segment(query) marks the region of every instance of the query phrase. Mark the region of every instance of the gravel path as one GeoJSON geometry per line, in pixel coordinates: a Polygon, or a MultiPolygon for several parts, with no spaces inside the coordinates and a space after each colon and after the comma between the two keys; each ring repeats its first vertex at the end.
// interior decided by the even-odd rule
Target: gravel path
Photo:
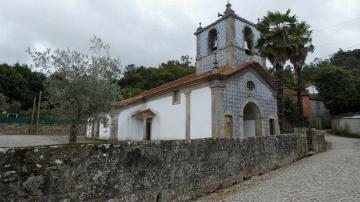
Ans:
{"type": "Polygon", "coordinates": [[[329,151],[312,156],[299,161],[287,167],[276,170],[262,176],[258,176],[230,188],[218,191],[218,192],[197,200],[198,202],[217,201],[327,201],[360,201],[360,139],[345,138],[327,135],[326,140],[332,143],[332,147],[329,151]]]}

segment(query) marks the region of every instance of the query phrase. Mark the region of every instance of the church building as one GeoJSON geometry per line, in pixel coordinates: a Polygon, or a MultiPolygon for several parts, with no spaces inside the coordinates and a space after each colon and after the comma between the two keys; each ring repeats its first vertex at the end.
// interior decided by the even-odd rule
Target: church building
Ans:
{"type": "Polygon", "coordinates": [[[100,138],[105,139],[111,138],[118,140],[160,140],[181,139],[212,138],[263,136],[279,134],[279,128],[277,118],[277,111],[274,81],[265,68],[265,59],[258,54],[254,48],[261,34],[255,29],[255,24],[237,15],[228,2],[225,12],[219,15],[218,20],[204,27],[200,25],[195,32],[196,40],[196,73],[145,91],[135,97],[114,103],[111,115],[111,125],[107,127],[100,125],[100,138]]]}

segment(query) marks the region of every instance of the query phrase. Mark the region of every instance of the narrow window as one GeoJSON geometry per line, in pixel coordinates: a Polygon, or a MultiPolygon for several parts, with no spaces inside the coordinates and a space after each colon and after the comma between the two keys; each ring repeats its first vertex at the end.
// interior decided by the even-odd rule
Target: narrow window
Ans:
{"type": "Polygon", "coordinates": [[[226,137],[230,139],[233,137],[233,122],[232,115],[227,115],[225,116],[226,120],[225,119],[226,123],[226,137]]]}
{"type": "Polygon", "coordinates": [[[251,29],[247,25],[244,29],[244,45],[245,53],[248,55],[252,55],[253,43],[254,34],[253,33],[251,29]]]}
{"type": "Polygon", "coordinates": [[[180,104],[180,95],[179,91],[175,91],[174,90],[172,99],[173,105],[178,104],[180,104]]]}
{"type": "Polygon", "coordinates": [[[151,131],[152,119],[148,119],[150,118],[146,119],[146,135],[145,140],[151,140],[151,131]]]}
{"type": "Polygon", "coordinates": [[[215,50],[217,50],[218,46],[217,31],[216,29],[213,29],[209,31],[208,38],[208,42],[209,52],[211,52],[215,50]]]}
{"type": "Polygon", "coordinates": [[[270,119],[269,121],[270,131],[270,135],[275,135],[275,128],[274,123],[275,125],[274,119],[270,119]]]}

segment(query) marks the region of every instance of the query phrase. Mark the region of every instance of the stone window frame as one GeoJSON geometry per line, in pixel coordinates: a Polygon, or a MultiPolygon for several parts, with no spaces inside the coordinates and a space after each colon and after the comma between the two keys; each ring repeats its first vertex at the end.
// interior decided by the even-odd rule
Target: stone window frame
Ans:
{"type": "Polygon", "coordinates": [[[225,137],[230,139],[233,138],[234,138],[234,121],[233,114],[229,112],[228,112],[226,113],[225,114],[225,137]],[[231,131],[230,135],[228,135],[227,126],[227,118],[230,117],[231,123],[232,124],[230,124],[232,128],[229,130],[231,131]]]}
{"type": "Polygon", "coordinates": [[[247,91],[252,92],[256,89],[256,85],[254,81],[252,80],[247,80],[245,84],[245,88],[246,86],[247,91]],[[252,86],[248,86],[251,85],[252,84],[252,86]]]}
{"type": "Polygon", "coordinates": [[[174,92],[173,90],[172,99],[172,105],[177,105],[181,103],[181,94],[179,90],[175,90],[174,92]]]}
{"type": "Polygon", "coordinates": [[[248,55],[254,55],[254,50],[253,52],[254,46],[254,33],[252,29],[247,25],[245,25],[243,31],[243,38],[245,54],[248,55]],[[246,42],[249,49],[247,50],[245,50],[245,42],[246,42]],[[249,35],[248,37],[246,31],[250,31],[249,35]],[[250,42],[252,43],[249,43],[250,42]]]}
{"type": "Polygon", "coordinates": [[[218,28],[213,27],[215,28],[211,28],[208,32],[207,40],[208,48],[208,53],[210,53],[214,51],[218,50],[218,41],[219,43],[218,39],[219,41],[218,37],[219,33],[217,29],[218,28]],[[209,40],[211,40],[210,35],[213,33],[215,33],[215,37],[214,42],[216,41],[217,42],[216,47],[217,48],[211,47],[215,45],[215,44],[212,45],[211,43],[213,43],[209,40]]]}

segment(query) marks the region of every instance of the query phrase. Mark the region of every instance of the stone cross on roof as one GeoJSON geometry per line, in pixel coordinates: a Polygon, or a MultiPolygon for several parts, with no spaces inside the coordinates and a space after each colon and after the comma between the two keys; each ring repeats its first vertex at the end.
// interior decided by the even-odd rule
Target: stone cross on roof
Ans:
{"type": "Polygon", "coordinates": [[[235,14],[235,12],[236,11],[232,10],[231,6],[232,6],[230,2],[230,0],[228,0],[226,5],[226,9],[224,13],[225,15],[230,14],[235,14]]]}

